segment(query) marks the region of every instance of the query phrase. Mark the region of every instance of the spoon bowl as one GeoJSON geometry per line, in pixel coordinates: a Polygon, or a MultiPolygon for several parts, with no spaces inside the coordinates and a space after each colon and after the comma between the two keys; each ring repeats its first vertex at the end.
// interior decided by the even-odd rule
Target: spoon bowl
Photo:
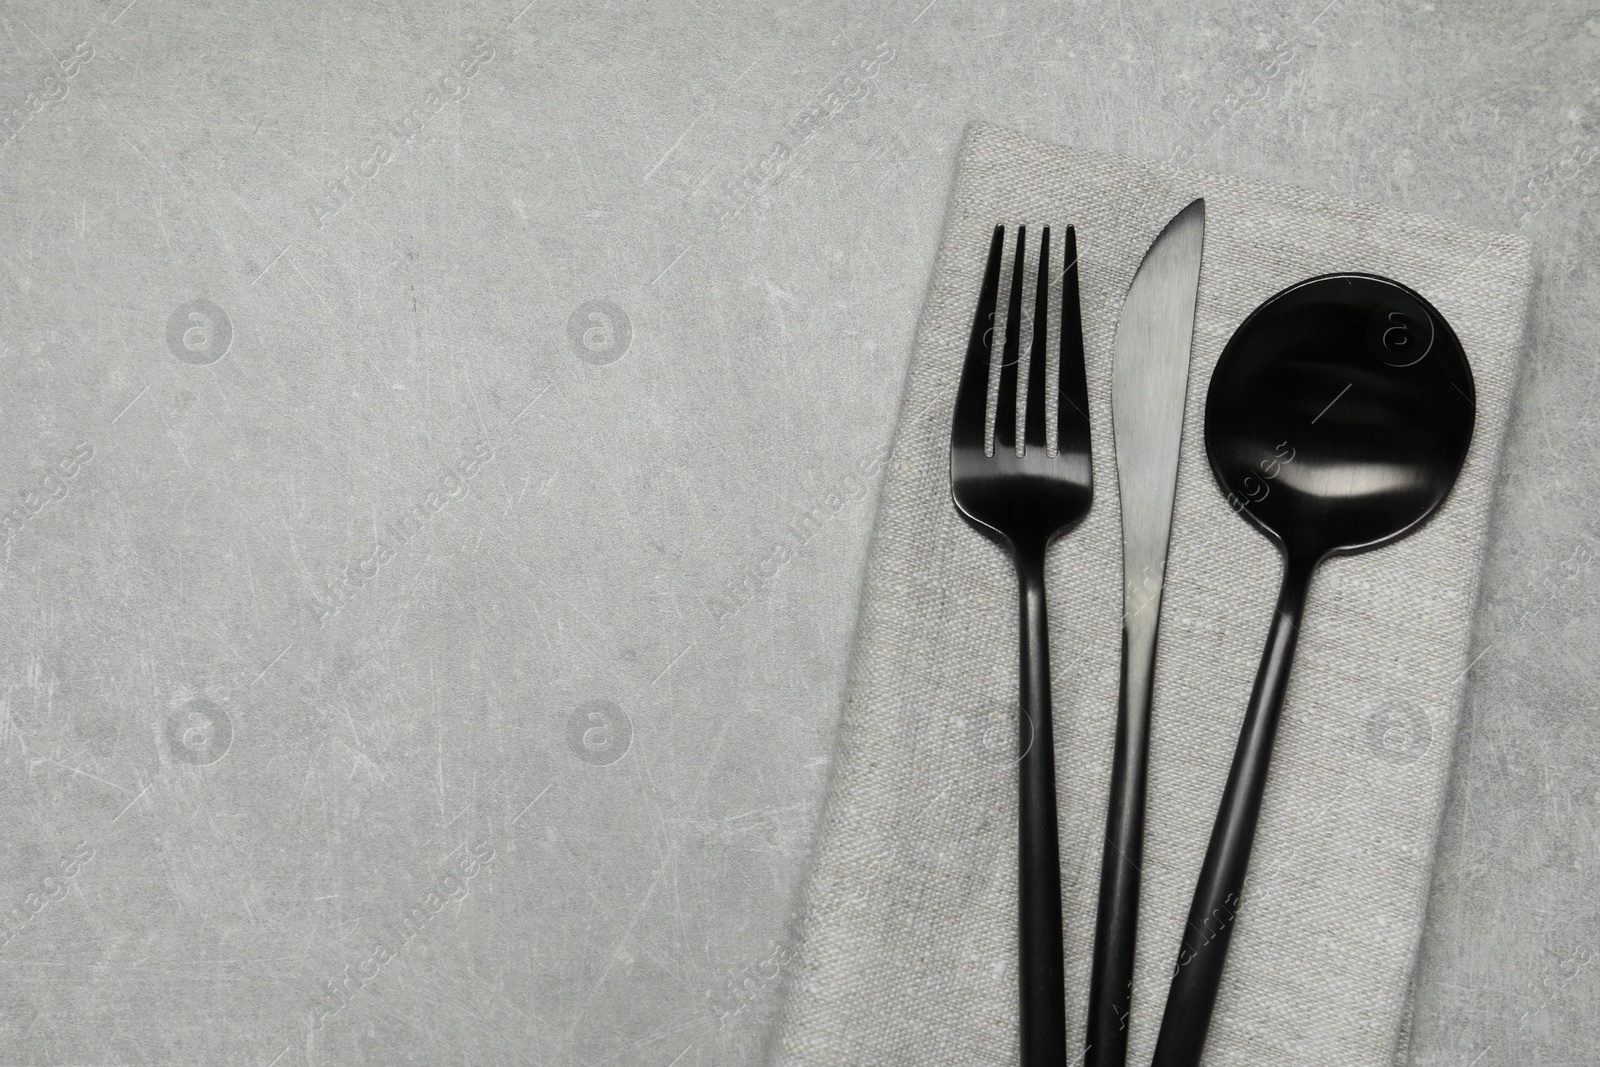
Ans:
{"type": "Polygon", "coordinates": [[[1212,376],[1204,416],[1208,458],[1228,504],[1278,545],[1286,563],[1280,595],[1197,886],[1160,1030],[1153,1067],[1198,1067],[1244,882],[1297,636],[1313,571],[1326,557],[1384,546],[1417,529],[1441,506],[1465,461],[1475,422],[1475,389],[1462,344],[1441,315],[1418,293],[1392,280],[1365,274],[1334,274],[1308,279],[1278,293],[1249,316],[1226,345],[1212,376]]]}
{"type": "Polygon", "coordinates": [[[1474,427],[1475,389],[1465,354],[1453,331],[1423,298],[1397,283],[1370,275],[1344,274],[1309,279],[1274,296],[1246,319],[1224,350],[1212,377],[1205,414],[1205,440],[1214,475],[1235,507],[1288,553],[1323,557],[1382,546],[1409,533],[1434,512],[1448,494],[1465,458],[1474,427]]]}

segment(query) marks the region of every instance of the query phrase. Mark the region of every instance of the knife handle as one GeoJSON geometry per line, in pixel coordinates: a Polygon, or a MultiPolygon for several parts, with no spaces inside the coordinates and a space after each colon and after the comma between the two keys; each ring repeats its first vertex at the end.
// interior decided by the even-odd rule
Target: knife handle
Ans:
{"type": "Polygon", "coordinates": [[[1047,617],[1043,570],[1044,546],[1031,549],[1020,546],[1016,555],[1021,603],[1020,668],[1020,708],[1027,721],[1019,724],[1019,1001],[1021,1064],[1025,1067],[1066,1067],[1066,1052],[1061,891],[1047,617]]]}
{"type": "Polygon", "coordinates": [[[1237,914],[1240,907],[1275,736],[1285,697],[1306,597],[1315,561],[1286,561],[1283,584],[1206,855],[1199,876],[1162,1021],[1152,1067],[1198,1067],[1208,1031],[1237,914]]]}
{"type": "Polygon", "coordinates": [[[1155,625],[1160,598],[1147,607],[1149,619],[1130,618],[1123,628],[1122,667],[1117,727],[1101,871],[1091,975],[1084,1058],[1085,1067],[1124,1067],[1126,1056],[1141,879],[1145,815],[1147,751],[1154,661],[1155,625]]]}

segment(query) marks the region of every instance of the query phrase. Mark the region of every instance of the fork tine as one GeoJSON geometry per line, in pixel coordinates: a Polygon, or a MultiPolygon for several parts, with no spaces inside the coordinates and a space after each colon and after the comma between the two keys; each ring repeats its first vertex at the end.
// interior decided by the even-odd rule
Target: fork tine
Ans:
{"type": "Polygon", "coordinates": [[[996,453],[1003,449],[1015,451],[1016,443],[1017,415],[1018,365],[1020,361],[1020,325],[1026,231],[1026,227],[1018,225],[1017,236],[1004,339],[1003,357],[995,417],[996,453]]]}
{"type": "Polygon", "coordinates": [[[1042,231],[1038,257],[1036,297],[1030,352],[1030,364],[1025,406],[1024,451],[1046,449],[1045,360],[1048,330],[1050,229],[1046,225],[1042,231]]]}
{"type": "Polygon", "coordinates": [[[953,417],[952,448],[986,450],[986,415],[993,328],[1002,258],[1004,225],[997,225],[994,230],[985,273],[975,314],[967,352],[958,388],[953,417]]]}
{"type": "Polygon", "coordinates": [[[1059,398],[1058,417],[1058,452],[1088,452],[1090,432],[1078,276],[1078,258],[1074,226],[1069,226],[1066,230],[1062,292],[1062,312],[1060,328],[1059,398]]]}

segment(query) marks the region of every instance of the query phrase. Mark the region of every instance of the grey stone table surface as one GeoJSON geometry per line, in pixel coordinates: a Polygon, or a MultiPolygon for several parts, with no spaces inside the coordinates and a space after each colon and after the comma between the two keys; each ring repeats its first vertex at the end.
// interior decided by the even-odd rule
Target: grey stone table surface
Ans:
{"type": "Polygon", "coordinates": [[[0,0],[0,492],[7,494],[0,579],[0,1064],[744,1064],[757,1062],[773,1020],[827,769],[877,486],[963,127],[980,118],[1044,139],[1352,195],[1530,237],[1537,265],[1527,350],[1492,528],[1469,690],[1420,963],[1410,1061],[1419,1065],[1592,1064],[1600,1054],[1600,630],[1595,570],[1600,319],[1600,6],[1564,2],[1054,3],[635,3],[0,0]]]}

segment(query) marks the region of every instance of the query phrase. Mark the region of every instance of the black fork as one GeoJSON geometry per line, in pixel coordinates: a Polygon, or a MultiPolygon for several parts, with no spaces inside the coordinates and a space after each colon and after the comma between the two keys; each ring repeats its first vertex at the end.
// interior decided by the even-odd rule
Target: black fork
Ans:
{"type": "Polygon", "coordinates": [[[1089,429],[1074,228],[1066,230],[1060,323],[1058,441],[1056,456],[1048,455],[1046,419],[1046,325],[1049,320],[1049,227],[1042,234],[1025,412],[1019,420],[1016,408],[1026,227],[1018,226],[995,421],[995,452],[988,456],[986,421],[991,346],[1005,228],[996,226],[954,409],[951,454],[952,497],[964,518],[1010,553],[1019,577],[1021,617],[1020,663],[1019,934],[1021,1057],[1022,1067],[1066,1067],[1060,872],[1044,568],[1047,546],[1085,517],[1092,502],[1089,429]],[[1023,453],[1016,454],[1017,422],[1022,421],[1023,453]]]}

